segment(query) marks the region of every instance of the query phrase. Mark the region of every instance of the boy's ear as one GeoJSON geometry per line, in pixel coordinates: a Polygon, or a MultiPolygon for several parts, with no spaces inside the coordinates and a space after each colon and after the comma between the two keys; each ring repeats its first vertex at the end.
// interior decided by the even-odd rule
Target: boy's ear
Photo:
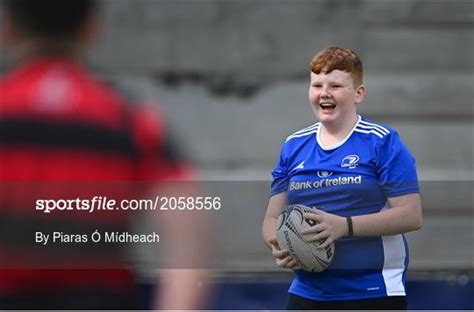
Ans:
{"type": "Polygon", "coordinates": [[[358,104],[362,102],[365,96],[366,90],[365,86],[362,83],[356,90],[356,103],[358,104]]]}
{"type": "Polygon", "coordinates": [[[14,28],[13,22],[10,16],[6,13],[4,8],[0,11],[1,17],[1,42],[7,46],[11,45],[15,42],[17,35],[17,34],[14,28]]]}
{"type": "Polygon", "coordinates": [[[94,44],[98,39],[100,35],[100,32],[101,24],[99,20],[99,14],[100,13],[94,12],[90,14],[82,27],[81,31],[81,35],[80,37],[81,43],[87,46],[94,44]]]}

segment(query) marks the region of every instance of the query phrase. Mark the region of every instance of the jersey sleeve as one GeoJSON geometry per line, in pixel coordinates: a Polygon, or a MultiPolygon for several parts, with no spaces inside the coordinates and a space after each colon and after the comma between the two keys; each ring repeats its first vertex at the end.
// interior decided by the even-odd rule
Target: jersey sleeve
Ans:
{"type": "Polygon", "coordinates": [[[287,191],[289,178],[288,176],[287,161],[285,153],[285,144],[283,144],[281,150],[280,156],[278,160],[276,165],[272,171],[271,196],[287,191]]]}
{"type": "Polygon", "coordinates": [[[176,138],[170,129],[169,125],[165,124],[163,116],[155,109],[145,106],[139,110],[135,116],[135,135],[139,149],[138,166],[138,175],[140,180],[153,181],[168,180],[181,181],[190,179],[194,174],[189,161],[185,157],[176,138]]]}
{"type": "Polygon", "coordinates": [[[415,193],[419,193],[419,188],[417,174],[415,164],[415,160],[408,149],[404,144],[396,131],[390,131],[376,146],[376,163],[379,182],[382,187],[384,192],[387,197],[395,197],[415,193]]]}

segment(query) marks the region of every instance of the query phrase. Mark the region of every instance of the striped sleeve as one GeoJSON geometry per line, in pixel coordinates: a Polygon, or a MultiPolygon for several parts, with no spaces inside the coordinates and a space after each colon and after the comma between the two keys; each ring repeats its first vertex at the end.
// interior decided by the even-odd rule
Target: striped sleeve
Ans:
{"type": "Polygon", "coordinates": [[[139,166],[139,179],[144,180],[173,180],[177,181],[188,180],[193,175],[189,161],[185,158],[179,143],[168,126],[164,123],[164,119],[156,110],[146,106],[142,106],[136,113],[134,117],[134,131],[137,142],[139,153],[137,161],[139,166]]]}

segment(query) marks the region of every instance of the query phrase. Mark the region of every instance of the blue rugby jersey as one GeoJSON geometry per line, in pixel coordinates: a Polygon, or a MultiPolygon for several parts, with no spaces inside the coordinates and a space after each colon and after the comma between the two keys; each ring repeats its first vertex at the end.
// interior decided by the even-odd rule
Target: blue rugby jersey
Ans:
{"type": "MultiPolygon", "coordinates": [[[[322,146],[319,136],[320,123],[316,123],[289,136],[283,144],[279,161],[272,172],[271,196],[287,191],[288,204],[302,204],[341,216],[355,216],[375,213],[389,208],[387,198],[419,192],[415,161],[395,130],[387,126],[379,124],[358,116],[358,121],[352,130],[344,140],[335,146],[322,146]]],[[[405,295],[405,275],[409,259],[407,244],[403,235],[376,237],[345,237],[336,241],[334,258],[328,269],[320,273],[312,273],[301,270],[295,271],[295,277],[288,292],[310,299],[324,301],[335,300],[348,300],[405,295]]]]}

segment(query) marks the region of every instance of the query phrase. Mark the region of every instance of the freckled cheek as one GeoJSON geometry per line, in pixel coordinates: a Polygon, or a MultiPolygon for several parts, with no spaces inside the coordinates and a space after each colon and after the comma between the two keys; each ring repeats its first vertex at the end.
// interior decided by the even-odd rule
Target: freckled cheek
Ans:
{"type": "Polygon", "coordinates": [[[309,99],[312,104],[318,103],[318,99],[319,99],[318,93],[312,90],[309,90],[309,99]]]}

